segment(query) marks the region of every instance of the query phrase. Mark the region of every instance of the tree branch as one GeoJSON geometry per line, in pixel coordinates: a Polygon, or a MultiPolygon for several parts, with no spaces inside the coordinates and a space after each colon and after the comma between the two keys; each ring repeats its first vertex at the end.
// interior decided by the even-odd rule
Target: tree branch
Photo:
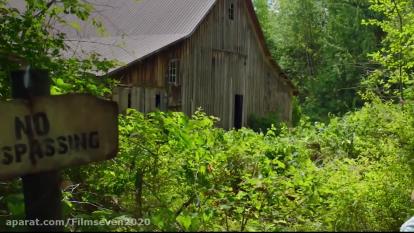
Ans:
{"type": "Polygon", "coordinates": [[[185,202],[175,214],[175,217],[178,217],[184,209],[188,207],[193,201],[195,197],[194,193],[187,202],[185,202]]]}
{"type": "Polygon", "coordinates": [[[37,13],[34,17],[39,17],[39,16],[44,14],[48,9],[50,9],[51,6],[57,2],[57,0],[51,0],[48,4],[47,2],[46,9],[43,10],[37,13]]]}

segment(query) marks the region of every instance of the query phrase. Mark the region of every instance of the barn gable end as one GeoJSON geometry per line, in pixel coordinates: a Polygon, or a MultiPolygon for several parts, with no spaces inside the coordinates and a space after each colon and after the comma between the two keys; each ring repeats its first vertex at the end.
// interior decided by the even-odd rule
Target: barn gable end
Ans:
{"type": "Polygon", "coordinates": [[[234,127],[235,119],[241,113],[235,113],[238,96],[242,96],[242,124],[246,125],[249,116],[253,114],[262,115],[275,111],[280,113],[283,119],[287,121],[291,121],[291,107],[292,89],[277,70],[272,65],[265,51],[267,51],[264,42],[259,40],[261,35],[255,30],[260,30],[255,23],[255,18],[251,17],[252,10],[251,1],[239,0],[219,0],[191,38],[186,42],[190,53],[188,61],[182,62],[190,67],[188,75],[183,78],[187,83],[183,86],[191,86],[184,94],[183,101],[189,101],[183,104],[185,113],[193,113],[198,106],[203,106],[206,112],[221,117],[221,126],[228,128],[234,127]],[[230,19],[229,12],[233,8],[233,19],[230,19]]]}
{"type": "Polygon", "coordinates": [[[141,105],[140,111],[150,111],[155,110],[157,101],[161,98],[160,110],[169,110],[182,111],[191,116],[200,107],[209,114],[216,116],[221,119],[219,126],[226,128],[245,126],[251,114],[264,115],[271,112],[278,112],[285,121],[291,121],[291,101],[293,93],[293,88],[276,64],[271,59],[263,39],[263,35],[258,25],[250,0],[217,0],[213,7],[200,23],[194,33],[186,39],[173,45],[154,55],[138,62],[126,70],[117,74],[124,80],[130,80],[124,84],[130,84],[132,93],[140,92],[142,96],[133,98],[150,101],[141,105]],[[179,75],[177,84],[168,84],[169,66],[170,60],[179,60],[179,75]],[[143,98],[142,92],[148,93],[153,97],[143,98]]]}

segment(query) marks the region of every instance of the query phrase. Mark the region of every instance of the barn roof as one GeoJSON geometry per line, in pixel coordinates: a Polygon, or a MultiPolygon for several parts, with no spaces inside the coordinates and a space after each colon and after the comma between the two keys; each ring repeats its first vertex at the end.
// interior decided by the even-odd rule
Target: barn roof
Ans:
{"type": "MultiPolygon", "coordinates": [[[[162,50],[167,47],[191,36],[218,0],[84,0],[94,5],[94,10],[89,20],[80,22],[75,17],[67,20],[79,23],[79,29],[74,29],[77,27],[56,27],[61,31],[67,34],[67,43],[72,49],[66,54],[69,56],[75,56],[82,57],[92,53],[98,53],[104,58],[121,61],[121,65],[109,71],[112,73],[123,69],[134,63],[162,50]],[[105,29],[103,34],[98,32],[91,21],[94,18],[98,18],[102,23],[105,29]]],[[[273,60],[265,42],[265,39],[258,20],[251,0],[242,0],[246,2],[248,13],[253,22],[254,28],[263,52],[270,63],[296,92],[295,87],[283,72],[277,63],[273,60]]],[[[17,4],[21,8],[22,1],[10,1],[11,5],[17,4]]]]}
{"type": "Polygon", "coordinates": [[[80,32],[72,28],[65,28],[65,32],[70,40],[68,44],[76,51],[76,55],[79,56],[93,52],[100,54],[104,58],[119,60],[123,65],[111,71],[117,70],[135,61],[140,60],[159,51],[168,46],[192,35],[196,28],[216,2],[216,0],[108,0],[88,0],[95,8],[91,18],[97,17],[103,23],[105,30],[104,35],[99,34],[91,22],[80,22],[80,32]]]}

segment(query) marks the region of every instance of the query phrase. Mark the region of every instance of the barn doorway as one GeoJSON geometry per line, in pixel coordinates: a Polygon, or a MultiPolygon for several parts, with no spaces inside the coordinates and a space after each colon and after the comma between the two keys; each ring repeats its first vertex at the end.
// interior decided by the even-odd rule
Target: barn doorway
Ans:
{"type": "Polygon", "coordinates": [[[160,94],[156,94],[155,101],[155,105],[156,109],[161,110],[161,95],[160,94]]]}
{"type": "Polygon", "coordinates": [[[236,129],[240,129],[242,128],[243,116],[243,95],[235,95],[234,120],[234,128],[236,129]]]}

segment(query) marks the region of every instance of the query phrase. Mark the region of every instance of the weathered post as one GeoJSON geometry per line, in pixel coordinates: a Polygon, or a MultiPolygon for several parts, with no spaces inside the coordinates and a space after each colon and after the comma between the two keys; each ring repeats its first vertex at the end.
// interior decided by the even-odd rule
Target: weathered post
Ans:
{"type": "Polygon", "coordinates": [[[118,149],[118,107],[115,102],[106,100],[87,94],[71,94],[50,96],[50,80],[46,71],[28,69],[24,71],[16,71],[11,73],[11,90],[14,100],[6,101],[0,101],[0,132],[2,137],[0,141],[0,147],[3,153],[0,162],[0,180],[7,180],[19,177],[23,177],[23,190],[25,201],[26,221],[23,221],[30,227],[28,231],[43,232],[63,231],[65,223],[62,218],[60,179],[59,170],[66,168],[112,159],[116,156],[118,149]],[[94,112],[94,119],[89,122],[90,112],[94,112]]]}
{"type": "MultiPolygon", "coordinates": [[[[64,230],[63,226],[57,226],[48,220],[62,220],[62,213],[61,200],[62,196],[60,188],[60,171],[50,171],[52,172],[47,172],[24,176],[22,177],[23,185],[23,189],[25,204],[26,219],[37,223],[37,226],[30,226],[29,231],[40,232],[51,232],[62,231],[64,230]],[[49,221],[47,225],[43,224],[45,220],[49,221]]],[[[31,97],[50,96],[50,91],[51,81],[46,70],[31,70],[27,69],[26,71],[15,71],[11,73],[11,91],[13,99],[25,99],[30,101],[31,97]]]]}

